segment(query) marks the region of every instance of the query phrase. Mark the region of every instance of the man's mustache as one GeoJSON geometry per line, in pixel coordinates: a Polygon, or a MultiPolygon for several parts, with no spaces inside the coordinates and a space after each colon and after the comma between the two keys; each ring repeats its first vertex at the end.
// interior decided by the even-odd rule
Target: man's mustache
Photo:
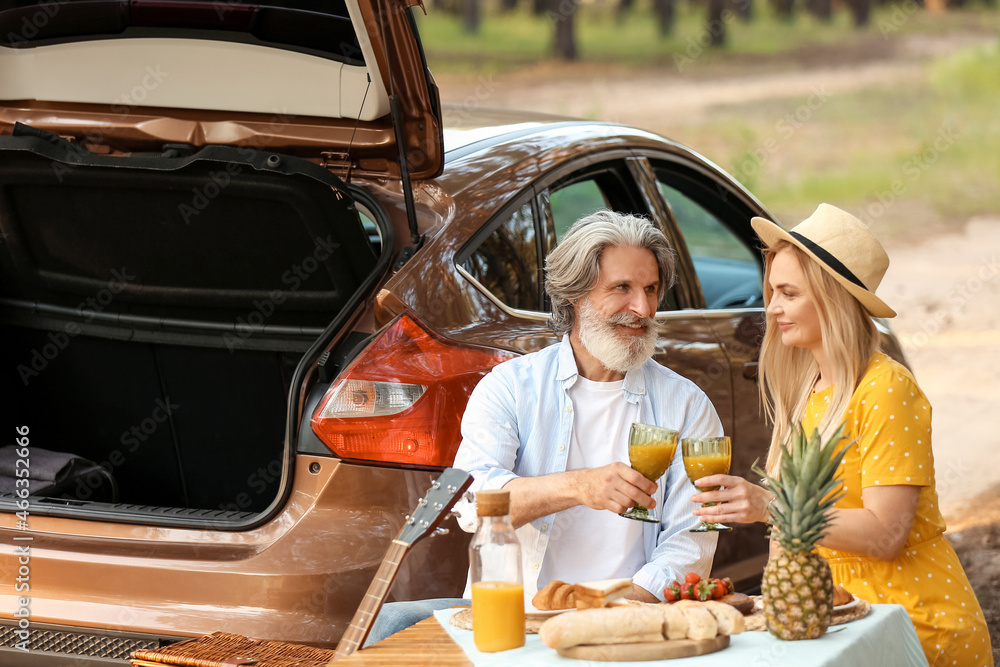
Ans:
{"type": "Polygon", "coordinates": [[[627,313],[616,313],[607,318],[607,323],[611,325],[624,325],[631,326],[638,324],[646,329],[655,326],[655,319],[651,317],[645,317],[641,318],[627,313]]]}

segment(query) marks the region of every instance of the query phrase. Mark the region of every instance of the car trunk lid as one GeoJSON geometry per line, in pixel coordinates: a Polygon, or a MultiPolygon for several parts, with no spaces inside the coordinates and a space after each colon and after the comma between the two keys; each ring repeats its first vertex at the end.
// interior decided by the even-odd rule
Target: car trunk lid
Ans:
{"type": "Polygon", "coordinates": [[[0,6],[0,101],[0,120],[16,118],[58,134],[75,134],[65,120],[54,121],[53,109],[99,114],[93,125],[112,143],[126,135],[134,139],[260,145],[313,157],[322,154],[365,173],[398,176],[403,158],[413,179],[439,175],[443,162],[438,92],[428,71],[410,9],[416,0],[263,0],[253,3],[195,0],[62,0],[37,3],[7,2],[0,6]],[[398,112],[394,127],[393,104],[398,112]]]}

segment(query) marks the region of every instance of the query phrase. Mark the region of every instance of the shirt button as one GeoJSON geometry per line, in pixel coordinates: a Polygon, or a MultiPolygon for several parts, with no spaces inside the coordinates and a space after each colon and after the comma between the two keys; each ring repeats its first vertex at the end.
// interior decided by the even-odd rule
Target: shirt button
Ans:
{"type": "Polygon", "coordinates": [[[564,451],[565,449],[565,445],[563,444],[558,445],[558,451],[564,451]]]}
{"type": "Polygon", "coordinates": [[[565,408],[565,412],[569,413],[572,412],[572,406],[568,406],[565,408]]]}
{"type": "Polygon", "coordinates": [[[548,524],[542,524],[541,529],[542,531],[546,531],[548,528],[548,524]]]}
{"type": "Polygon", "coordinates": [[[644,393],[644,389],[641,388],[637,390],[639,394],[643,394],[644,393]]]}
{"type": "Polygon", "coordinates": [[[533,564],[533,569],[539,569],[539,562],[538,564],[537,562],[533,564]]]}

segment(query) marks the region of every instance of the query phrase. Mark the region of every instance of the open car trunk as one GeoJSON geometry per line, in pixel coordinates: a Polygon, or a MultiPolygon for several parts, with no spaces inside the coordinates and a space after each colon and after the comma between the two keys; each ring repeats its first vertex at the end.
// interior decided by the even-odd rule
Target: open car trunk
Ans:
{"type": "Polygon", "coordinates": [[[210,146],[196,152],[184,145],[167,146],[161,154],[101,157],[47,133],[18,125],[13,136],[0,136],[0,354],[3,366],[0,457],[0,509],[16,508],[14,440],[18,426],[30,428],[32,512],[169,525],[246,526],[275,504],[294,451],[288,420],[306,350],[335,334],[335,324],[372,287],[380,264],[346,185],[319,165],[294,157],[245,148],[210,146]]]}

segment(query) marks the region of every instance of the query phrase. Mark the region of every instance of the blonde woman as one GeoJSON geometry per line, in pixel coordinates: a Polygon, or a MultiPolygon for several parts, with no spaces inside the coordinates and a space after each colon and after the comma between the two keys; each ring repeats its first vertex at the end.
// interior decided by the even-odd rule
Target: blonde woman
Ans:
{"type": "MultiPolygon", "coordinates": [[[[762,217],[751,222],[765,245],[766,330],[760,356],[760,380],[764,405],[775,427],[767,462],[768,473],[774,475],[792,423],[800,421],[808,433],[817,428],[827,438],[845,421],[847,438],[858,442],[848,451],[837,470],[845,492],[834,508],[832,525],[819,550],[832,567],[834,582],[871,603],[898,603],[908,608],[930,665],[993,666],[992,649],[983,613],[954,550],[943,536],[946,527],[938,508],[931,443],[931,406],[907,369],[878,350],[879,335],[871,317],[893,317],[896,313],[874,293],[890,262],[882,247],[866,226],[850,214],[823,203],[811,216],[789,232],[762,217]]],[[[695,510],[704,521],[743,522],[769,521],[768,504],[773,496],[765,488],[731,475],[712,475],[696,482],[698,486],[722,485],[725,489],[693,495],[692,503],[716,502],[720,505],[695,510]]]]}

